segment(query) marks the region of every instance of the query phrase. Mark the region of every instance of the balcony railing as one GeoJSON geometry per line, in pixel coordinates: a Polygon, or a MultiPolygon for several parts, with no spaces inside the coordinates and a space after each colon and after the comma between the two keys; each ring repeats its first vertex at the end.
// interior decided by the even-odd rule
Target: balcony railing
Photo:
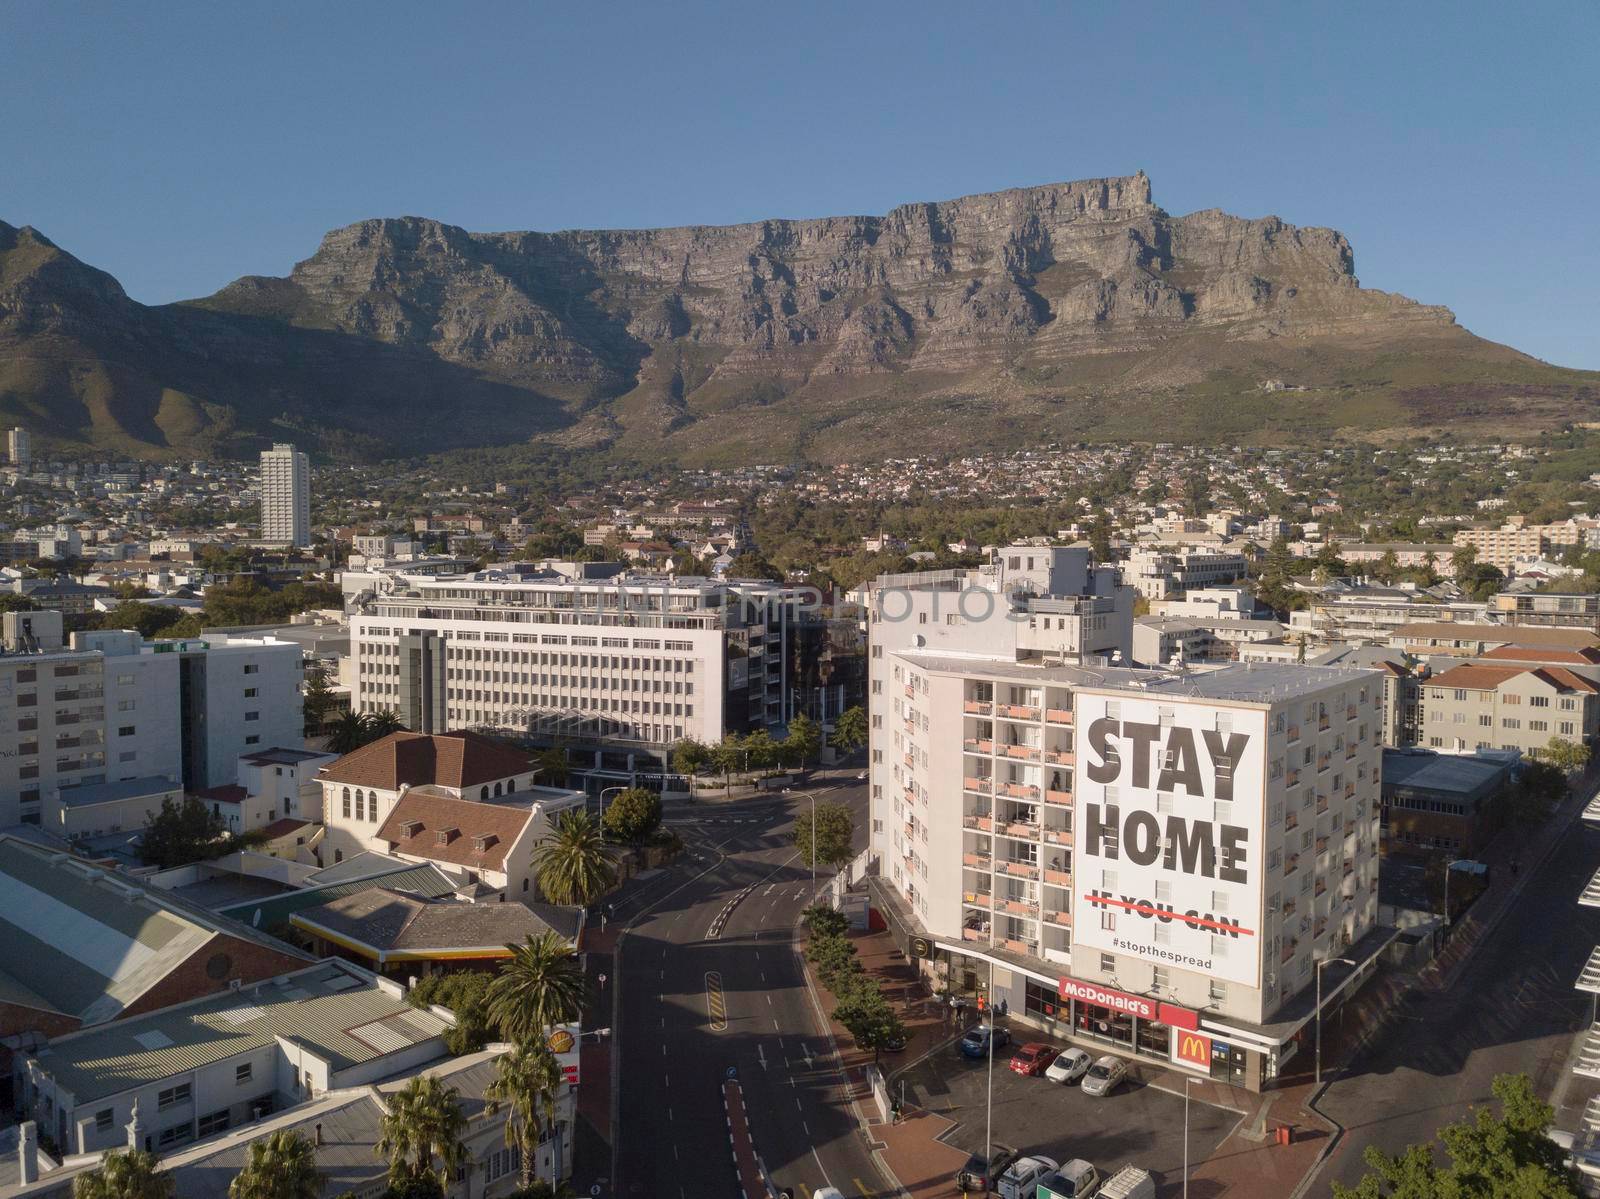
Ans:
{"type": "Polygon", "coordinates": [[[1012,914],[1037,917],[1040,904],[1024,900],[1008,899],[1004,901],[1004,910],[1012,914]]]}
{"type": "Polygon", "coordinates": [[[963,745],[966,750],[986,755],[992,753],[994,744],[991,738],[968,738],[963,741],[963,745]]]}
{"type": "Polygon", "coordinates": [[[976,815],[970,815],[963,818],[963,827],[970,830],[989,832],[993,832],[995,825],[994,820],[988,816],[976,815]]]}
{"type": "Polygon", "coordinates": [[[1006,861],[1005,866],[1005,873],[1013,877],[1018,877],[1037,880],[1039,876],[1039,867],[1035,864],[1022,861],[1006,861]]]}
{"type": "Polygon", "coordinates": [[[1298,740],[1300,736],[1300,727],[1296,724],[1288,725],[1287,733],[1287,737],[1290,742],[1294,742],[1298,740]]]}
{"type": "Polygon", "coordinates": [[[986,942],[990,939],[987,931],[968,928],[963,928],[962,933],[962,937],[964,941],[978,942],[986,942]]]}
{"type": "Polygon", "coordinates": [[[992,705],[991,701],[981,700],[966,700],[963,706],[964,712],[978,714],[987,714],[992,710],[992,705]]]}
{"type": "Polygon", "coordinates": [[[986,854],[968,852],[963,854],[963,866],[986,871],[992,867],[992,858],[986,854]]]}
{"type": "Polygon", "coordinates": [[[1045,829],[1044,838],[1047,843],[1066,846],[1070,846],[1074,844],[1073,832],[1069,829],[1045,829]]]}
{"type": "Polygon", "coordinates": [[[1036,822],[1018,821],[1007,822],[1003,831],[1007,835],[1012,837],[1033,840],[1038,839],[1041,829],[1040,824],[1036,822]]]}
{"type": "Polygon", "coordinates": [[[1065,887],[1071,885],[1071,876],[1069,872],[1046,868],[1043,872],[1043,882],[1065,887]]]}
{"type": "Polygon", "coordinates": [[[1049,921],[1058,925],[1069,926],[1072,924],[1071,913],[1066,911],[1052,911],[1046,916],[1049,921]]]}
{"type": "Polygon", "coordinates": [[[1002,788],[1003,794],[1009,797],[1029,799],[1038,799],[1040,794],[1040,788],[1030,784],[1005,783],[1002,788]]]}
{"type": "Polygon", "coordinates": [[[912,754],[905,754],[903,760],[905,765],[909,768],[915,768],[915,756],[912,754]]]}
{"type": "Polygon", "coordinates": [[[1071,807],[1072,797],[1070,792],[1050,789],[1044,792],[1044,802],[1048,804],[1071,807]]]}
{"type": "Polygon", "coordinates": [[[964,789],[984,794],[992,794],[992,780],[987,778],[964,777],[964,789]]]}
{"type": "Polygon", "coordinates": [[[1318,815],[1328,812],[1330,803],[1327,795],[1317,795],[1316,812],[1318,815]]]}
{"type": "Polygon", "coordinates": [[[993,909],[993,895],[985,892],[963,892],[963,901],[965,905],[988,909],[993,909]]]}
{"type": "Polygon", "coordinates": [[[1005,948],[1020,955],[1027,955],[1033,952],[1033,943],[1031,942],[1013,939],[1005,939],[1004,944],[1005,948]]]}
{"type": "Polygon", "coordinates": [[[1297,812],[1293,811],[1288,811],[1285,817],[1285,830],[1292,830],[1298,827],[1299,821],[1297,812]]]}
{"type": "Polygon", "coordinates": [[[1006,756],[1025,760],[1038,761],[1041,751],[1036,747],[1024,745],[1006,745],[1005,750],[1006,756]]]}
{"type": "Polygon", "coordinates": [[[907,698],[915,698],[916,691],[914,687],[910,685],[906,685],[904,688],[904,693],[907,698]]]}
{"type": "Polygon", "coordinates": [[[1285,861],[1283,872],[1285,876],[1293,874],[1298,867],[1299,857],[1297,854],[1291,854],[1285,861]]]}
{"type": "Polygon", "coordinates": [[[1057,724],[1069,725],[1073,723],[1073,715],[1070,710],[1056,709],[1047,709],[1045,715],[1047,722],[1057,724]]]}
{"type": "Polygon", "coordinates": [[[1039,719],[1040,713],[1039,708],[1025,705],[1001,705],[998,710],[999,714],[1009,719],[1030,721],[1039,719]]]}

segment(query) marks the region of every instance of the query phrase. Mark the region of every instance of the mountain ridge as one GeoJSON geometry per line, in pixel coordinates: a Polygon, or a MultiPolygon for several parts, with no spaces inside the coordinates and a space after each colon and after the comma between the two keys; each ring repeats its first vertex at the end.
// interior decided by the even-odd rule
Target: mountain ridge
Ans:
{"type": "Polygon", "coordinates": [[[1360,286],[1349,241],[1336,230],[1207,209],[1174,218],[1157,205],[1143,172],[897,206],[888,213],[635,230],[476,233],[426,217],[371,218],[332,230],[285,276],[243,276],[207,297],[149,308],[129,299],[114,278],[80,262],[35,230],[0,224],[0,411],[50,437],[152,453],[245,452],[268,437],[296,437],[331,455],[366,457],[531,439],[688,461],[838,459],[855,454],[1119,436],[1290,436],[1455,422],[1545,425],[1592,414],[1600,401],[1600,374],[1556,368],[1462,330],[1449,309],[1360,286]],[[1310,392],[1266,390],[1277,379],[1310,392]]]}

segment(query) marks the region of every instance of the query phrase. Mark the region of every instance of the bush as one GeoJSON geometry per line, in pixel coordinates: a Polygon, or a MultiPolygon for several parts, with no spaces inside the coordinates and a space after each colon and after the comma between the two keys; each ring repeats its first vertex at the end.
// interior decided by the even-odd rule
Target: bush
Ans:
{"type": "Polygon", "coordinates": [[[498,1028],[487,1012],[487,992],[493,976],[487,973],[472,971],[456,971],[424,977],[408,993],[407,998],[412,1007],[425,1008],[434,1005],[445,1007],[455,1013],[458,1023],[445,1034],[445,1045],[451,1054],[459,1056],[480,1050],[498,1035],[498,1028]]]}
{"type": "Polygon", "coordinates": [[[811,937],[843,936],[848,928],[848,921],[844,914],[826,905],[818,904],[807,907],[802,914],[802,921],[811,937]]]}

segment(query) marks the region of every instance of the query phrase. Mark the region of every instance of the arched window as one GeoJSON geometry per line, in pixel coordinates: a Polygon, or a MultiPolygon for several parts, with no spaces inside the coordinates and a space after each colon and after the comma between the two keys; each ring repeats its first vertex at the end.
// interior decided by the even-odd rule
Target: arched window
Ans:
{"type": "Polygon", "coordinates": [[[490,799],[489,787],[485,784],[480,790],[480,799],[485,800],[490,799]]]}
{"type": "Polygon", "coordinates": [[[378,814],[379,802],[377,792],[369,792],[369,807],[368,816],[369,822],[376,822],[378,819],[378,814]]]}
{"type": "Polygon", "coordinates": [[[494,786],[494,796],[499,798],[502,794],[502,785],[498,781],[494,786]]]}
{"type": "Polygon", "coordinates": [[[344,787],[342,797],[342,816],[347,819],[351,817],[351,792],[349,787],[344,787]]]}
{"type": "Polygon", "coordinates": [[[506,781],[506,790],[508,794],[514,792],[515,788],[515,779],[511,779],[506,781]]]}
{"type": "Polygon", "coordinates": [[[525,877],[522,881],[522,890],[525,894],[529,889],[529,880],[525,877]]]}

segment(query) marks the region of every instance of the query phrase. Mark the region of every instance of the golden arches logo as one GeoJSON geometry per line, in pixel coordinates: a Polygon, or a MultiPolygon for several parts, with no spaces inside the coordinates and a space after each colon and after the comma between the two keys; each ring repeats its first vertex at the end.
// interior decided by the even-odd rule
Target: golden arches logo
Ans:
{"type": "Polygon", "coordinates": [[[1194,1033],[1185,1032],[1179,1036],[1177,1051],[1177,1059],[1199,1065],[1209,1065],[1211,1053],[1211,1044],[1210,1039],[1194,1033]]]}

